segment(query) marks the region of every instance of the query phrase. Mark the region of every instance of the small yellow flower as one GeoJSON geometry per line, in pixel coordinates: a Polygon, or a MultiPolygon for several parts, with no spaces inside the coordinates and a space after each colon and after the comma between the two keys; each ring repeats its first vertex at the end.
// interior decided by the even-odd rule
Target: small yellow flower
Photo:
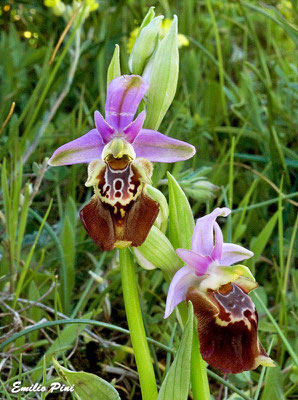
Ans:
{"type": "Polygon", "coordinates": [[[131,32],[128,40],[127,47],[127,53],[130,54],[134,45],[136,38],[138,34],[139,28],[136,28],[132,31],[131,32]]]}
{"type": "MultiPolygon", "coordinates": [[[[169,30],[173,20],[165,18],[161,23],[160,30],[159,36],[160,34],[160,39],[163,39],[169,30]]],[[[127,45],[127,53],[130,54],[134,45],[136,38],[138,34],[139,28],[135,28],[130,34],[127,45]]],[[[178,34],[178,47],[187,46],[189,46],[189,41],[186,36],[182,34],[178,34]]]]}
{"type": "Polygon", "coordinates": [[[170,28],[172,21],[172,19],[165,18],[161,23],[160,31],[160,35],[161,39],[165,36],[170,28]]]}
{"type": "Polygon", "coordinates": [[[184,35],[182,34],[178,34],[178,47],[187,46],[189,46],[189,42],[188,38],[184,35]]]}
{"type": "MultiPolygon", "coordinates": [[[[88,0],[86,2],[87,4],[87,8],[86,8],[88,12],[88,16],[90,11],[91,12],[94,11],[98,9],[99,5],[96,0],[88,0]]],[[[81,0],[77,0],[79,1],[74,1],[74,3],[81,3],[81,0]]]]}
{"type": "Polygon", "coordinates": [[[32,35],[33,34],[29,31],[25,31],[23,34],[23,35],[26,39],[30,39],[32,35]]]}
{"type": "MultiPolygon", "coordinates": [[[[160,35],[161,39],[166,35],[169,30],[173,20],[171,19],[167,19],[167,18],[163,20],[161,24],[161,30],[160,35]]],[[[189,41],[186,36],[182,34],[178,34],[178,47],[187,46],[189,46],[189,41]]]]}
{"type": "Polygon", "coordinates": [[[291,1],[285,0],[281,0],[277,6],[278,9],[282,15],[286,18],[292,23],[294,22],[293,13],[293,9],[291,1]]]}
{"type": "Polygon", "coordinates": [[[66,8],[65,4],[60,0],[44,0],[44,4],[46,7],[53,8],[53,11],[55,15],[60,16],[63,14],[66,8]]]}
{"type": "Polygon", "coordinates": [[[87,5],[89,8],[91,12],[97,10],[99,6],[99,5],[96,0],[87,0],[87,5]]]}

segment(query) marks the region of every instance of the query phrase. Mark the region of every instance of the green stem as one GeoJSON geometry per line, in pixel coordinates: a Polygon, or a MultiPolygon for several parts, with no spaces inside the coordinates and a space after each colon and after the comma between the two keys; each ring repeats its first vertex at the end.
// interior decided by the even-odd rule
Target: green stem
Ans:
{"type": "Polygon", "coordinates": [[[193,342],[192,347],[191,370],[191,379],[193,398],[195,400],[210,400],[210,392],[207,374],[206,365],[205,361],[202,358],[200,351],[200,347],[197,330],[194,328],[193,342]]]}
{"type": "Polygon", "coordinates": [[[137,287],[137,282],[135,272],[135,268],[131,253],[128,249],[123,249],[119,251],[120,255],[120,265],[124,300],[126,313],[131,339],[137,366],[141,388],[143,400],[155,400],[157,397],[157,389],[153,366],[145,333],[141,312],[137,287]]]}

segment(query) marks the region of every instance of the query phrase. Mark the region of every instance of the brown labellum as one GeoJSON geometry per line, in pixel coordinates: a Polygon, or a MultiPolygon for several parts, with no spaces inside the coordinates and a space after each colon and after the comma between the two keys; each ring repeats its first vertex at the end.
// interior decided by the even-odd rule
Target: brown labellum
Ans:
{"type": "Polygon", "coordinates": [[[193,304],[198,323],[198,331],[200,344],[200,348],[203,359],[211,366],[217,368],[226,373],[238,373],[255,368],[261,364],[274,366],[271,359],[267,355],[264,349],[258,339],[257,331],[258,317],[255,307],[252,301],[245,291],[236,284],[229,283],[223,286],[217,291],[209,290],[205,293],[194,287],[190,287],[186,296],[186,302],[190,300],[193,304]]]}
{"type": "Polygon", "coordinates": [[[151,169],[151,164],[146,160],[139,159],[134,162],[130,162],[126,157],[119,159],[110,158],[109,161],[100,168],[96,177],[95,194],[90,201],[80,212],[80,217],[85,228],[88,234],[99,247],[104,251],[113,249],[115,247],[140,246],[145,240],[159,212],[159,205],[146,194],[145,189],[144,177],[150,179],[151,169]]]}

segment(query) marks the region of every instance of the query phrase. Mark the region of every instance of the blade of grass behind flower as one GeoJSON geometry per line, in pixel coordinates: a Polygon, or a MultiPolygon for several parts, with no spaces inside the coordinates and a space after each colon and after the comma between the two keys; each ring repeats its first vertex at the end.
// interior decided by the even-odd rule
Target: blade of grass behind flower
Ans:
{"type": "Polygon", "coordinates": [[[12,308],[15,309],[18,297],[19,297],[21,292],[24,281],[25,278],[33,255],[38,240],[43,228],[48,216],[51,209],[52,204],[53,200],[51,199],[47,210],[38,230],[36,237],[27,257],[26,261],[19,278],[15,293],[15,295],[12,308]]]}
{"type": "Polygon", "coordinates": [[[61,54],[57,59],[56,63],[50,74],[45,86],[39,98],[39,100],[34,109],[34,111],[22,137],[22,143],[25,144],[27,140],[32,141],[32,133],[33,135],[35,130],[31,129],[37,117],[41,107],[52,84],[58,72],[62,62],[66,55],[75,37],[77,31],[81,23],[86,6],[86,2],[82,8],[78,16],[73,30],[61,54]]]}
{"type": "Polygon", "coordinates": [[[276,15],[274,16],[272,15],[261,8],[252,4],[251,4],[241,1],[242,5],[265,16],[273,21],[277,24],[289,35],[296,45],[297,47],[298,45],[297,28],[289,23],[287,21],[285,18],[281,19],[279,14],[276,11],[276,9],[268,4],[263,3],[263,5],[269,8],[276,15]]]}
{"type": "Polygon", "coordinates": [[[265,305],[261,298],[260,297],[256,292],[252,292],[252,297],[258,298],[257,299],[263,308],[267,316],[270,320],[274,326],[277,332],[284,344],[287,350],[291,356],[297,367],[298,365],[298,358],[295,352],[285,336],[281,330],[278,324],[275,320],[271,313],[265,305]]]}
{"type": "Polygon", "coordinates": [[[277,221],[279,213],[279,211],[277,211],[270,219],[262,230],[258,235],[258,236],[254,238],[250,246],[251,251],[253,251],[254,255],[254,257],[246,261],[247,264],[254,274],[255,266],[255,264],[258,260],[260,256],[265,248],[270,238],[277,221]]]}
{"type": "MultiPolygon", "coordinates": [[[[83,312],[86,302],[91,294],[91,288],[94,282],[94,278],[92,277],[91,277],[88,282],[84,291],[82,295],[81,294],[79,300],[76,304],[76,305],[71,314],[71,318],[75,318],[77,315],[79,311],[83,312]]],[[[90,258],[94,265],[96,269],[95,270],[95,274],[98,274],[102,268],[102,266],[107,254],[107,252],[103,252],[101,256],[99,261],[97,261],[94,255],[90,253],[87,252],[87,256],[90,258]]]]}

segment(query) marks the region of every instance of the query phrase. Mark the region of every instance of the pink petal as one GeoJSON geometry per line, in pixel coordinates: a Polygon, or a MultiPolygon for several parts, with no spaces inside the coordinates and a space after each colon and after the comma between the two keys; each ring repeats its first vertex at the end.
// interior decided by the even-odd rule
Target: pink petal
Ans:
{"type": "Polygon", "coordinates": [[[201,276],[205,274],[208,268],[208,267],[212,261],[211,257],[207,256],[204,257],[197,253],[193,251],[184,249],[177,249],[176,252],[181,259],[189,266],[192,267],[197,276],[201,276]]]}
{"type": "Polygon", "coordinates": [[[175,139],[171,138],[156,131],[147,129],[142,129],[134,141],[133,146],[137,157],[142,157],[147,159],[153,162],[167,162],[167,163],[180,161],[189,159],[195,154],[195,150],[194,146],[182,141],[175,139]]]}
{"type": "Polygon", "coordinates": [[[121,131],[124,128],[131,123],[136,112],[140,102],[150,86],[140,76],[134,75],[124,75],[116,78],[111,81],[108,86],[106,103],[105,108],[105,118],[108,124],[117,130],[121,131]]]}
{"type": "Polygon", "coordinates": [[[172,312],[177,305],[184,300],[188,289],[191,286],[197,284],[199,279],[194,272],[192,268],[188,266],[184,266],[176,272],[170,284],[166,302],[166,306],[164,318],[167,318],[172,312]]]}
{"type": "Polygon", "coordinates": [[[249,258],[253,257],[254,253],[247,249],[241,246],[235,244],[229,243],[224,243],[222,247],[222,255],[220,259],[220,265],[227,266],[229,266],[233,264],[249,258]]]}
{"type": "Polygon", "coordinates": [[[96,129],[93,129],[86,134],[70,142],[63,145],[56,150],[53,154],[48,163],[53,166],[58,166],[75,164],[80,163],[88,163],[95,159],[100,158],[101,156],[104,145],[101,137],[96,129]]]}
{"type": "MultiPolygon", "coordinates": [[[[191,248],[196,252],[204,256],[211,255],[214,247],[214,242],[213,233],[214,229],[215,221],[218,216],[226,216],[230,214],[231,210],[225,207],[223,208],[217,208],[211,213],[203,217],[198,219],[195,227],[192,239],[191,248]]],[[[218,242],[215,252],[219,253],[218,242]]]]}
{"type": "Polygon", "coordinates": [[[222,254],[223,238],[222,232],[217,222],[215,220],[214,225],[214,246],[211,254],[211,258],[214,260],[216,260],[220,259],[222,254]]]}
{"type": "Polygon", "coordinates": [[[104,143],[108,143],[115,131],[105,120],[99,111],[95,111],[94,116],[95,125],[98,131],[102,138],[104,143]]]}
{"type": "Polygon", "coordinates": [[[142,111],[133,122],[131,122],[128,126],[123,129],[123,133],[125,134],[127,140],[131,143],[133,142],[140,131],[143,125],[144,121],[146,117],[146,112],[144,111],[142,111]]]}

